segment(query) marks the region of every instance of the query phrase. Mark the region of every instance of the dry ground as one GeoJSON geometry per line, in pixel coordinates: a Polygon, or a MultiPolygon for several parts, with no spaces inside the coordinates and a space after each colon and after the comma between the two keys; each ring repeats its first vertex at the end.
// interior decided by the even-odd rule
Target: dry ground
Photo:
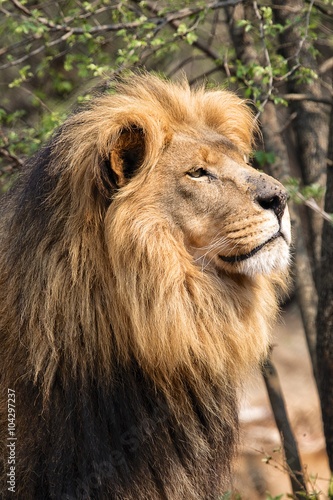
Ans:
{"type": "MultiPolygon", "coordinates": [[[[306,469],[313,490],[320,492],[320,500],[327,498],[324,492],[327,492],[329,472],[321,423],[319,400],[312,375],[311,366],[299,312],[295,304],[290,304],[282,316],[281,324],[275,330],[273,359],[277,369],[286,403],[288,413],[295,436],[297,440],[303,464],[306,469]]],[[[274,497],[283,493],[282,499],[288,498],[287,493],[291,492],[288,476],[282,469],[282,454],[280,450],[281,441],[276,428],[263,381],[258,372],[249,381],[245,389],[241,412],[242,445],[240,450],[241,454],[236,464],[236,473],[234,488],[240,492],[242,500],[259,500],[268,498],[267,491],[274,497]],[[272,456],[273,460],[268,464],[264,462],[266,455],[272,456]]]]}

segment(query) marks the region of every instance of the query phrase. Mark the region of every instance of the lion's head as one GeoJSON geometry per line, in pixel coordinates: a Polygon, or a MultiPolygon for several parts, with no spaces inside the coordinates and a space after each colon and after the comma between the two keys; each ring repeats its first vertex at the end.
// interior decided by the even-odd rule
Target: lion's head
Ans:
{"type": "MultiPolygon", "coordinates": [[[[239,361],[245,366],[259,359],[266,350],[269,336],[268,317],[274,317],[276,312],[275,285],[285,273],[288,264],[290,229],[285,189],[279,182],[249,166],[247,160],[251,150],[256,124],[250,108],[234,94],[224,90],[191,90],[186,82],[171,84],[153,76],[137,75],[134,80],[117,83],[112,93],[96,98],[88,108],[72,116],[65,124],[55,143],[53,167],[55,176],[61,171],[61,184],[68,183],[74,203],[71,218],[79,217],[80,233],[99,230],[93,245],[102,249],[106,243],[110,268],[106,268],[111,296],[108,313],[115,332],[116,347],[125,360],[134,355],[155,376],[158,370],[172,372],[177,365],[186,364],[193,369],[193,359],[205,359],[212,366],[223,366],[223,359],[236,366],[239,361]],[[224,330],[228,333],[228,342],[220,333],[224,330]],[[245,341],[252,336],[255,341],[245,341]]],[[[72,270],[78,267],[79,248],[72,251],[72,270]]]]}

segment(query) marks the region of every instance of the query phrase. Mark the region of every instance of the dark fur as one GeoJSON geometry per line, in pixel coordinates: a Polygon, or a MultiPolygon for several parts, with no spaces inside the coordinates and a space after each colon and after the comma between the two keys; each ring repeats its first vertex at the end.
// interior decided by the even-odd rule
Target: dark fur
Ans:
{"type": "MultiPolygon", "coordinates": [[[[43,410],[38,390],[32,383],[16,384],[17,412],[17,467],[16,474],[18,497],[26,500],[65,499],[163,499],[191,498],[216,499],[221,492],[221,475],[229,477],[229,460],[224,460],[233,451],[235,436],[235,427],[225,424],[220,413],[214,424],[193,391],[188,397],[188,404],[193,406],[196,420],[190,423],[185,415],[177,412],[169,406],[163,395],[158,394],[136,366],[130,371],[119,370],[119,380],[111,387],[104,389],[91,381],[89,389],[80,387],[78,381],[71,381],[66,388],[57,380],[52,393],[52,401],[47,410],[43,410]],[[182,475],[176,483],[179,469],[191,479],[193,494],[186,487],[185,496],[180,496],[183,488],[182,475]],[[209,446],[209,456],[197,454],[197,439],[203,439],[209,446]],[[210,464],[204,468],[198,468],[199,464],[210,464]],[[34,413],[30,411],[34,401],[34,413]]],[[[3,498],[12,498],[3,481],[1,487],[3,498]]],[[[228,414],[234,403],[220,402],[225,405],[229,405],[228,414]]]]}

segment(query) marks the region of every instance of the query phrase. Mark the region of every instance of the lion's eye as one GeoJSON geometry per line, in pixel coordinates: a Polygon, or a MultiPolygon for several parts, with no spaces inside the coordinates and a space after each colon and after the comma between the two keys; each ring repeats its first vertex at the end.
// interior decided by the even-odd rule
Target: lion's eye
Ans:
{"type": "Polygon", "coordinates": [[[208,171],[203,168],[199,168],[192,170],[187,173],[190,177],[197,179],[203,177],[211,177],[211,175],[208,171]]]}

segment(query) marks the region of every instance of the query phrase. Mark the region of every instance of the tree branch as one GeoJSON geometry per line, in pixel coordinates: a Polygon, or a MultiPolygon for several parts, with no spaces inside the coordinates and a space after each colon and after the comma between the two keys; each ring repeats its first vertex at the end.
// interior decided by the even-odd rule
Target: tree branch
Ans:
{"type": "Polygon", "coordinates": [[[22,63],[34,56],[42,52],[48,48],[52,47],[62,42],[63,42],[70,37],[73,33],[69,31],[64,34],[60,37],[50,42],[43,44],[34,50],[25,55],[20,58],[13,61],[11,61],[1,66],[0,65],[0,70],[9,69],[7,68],[12,67],[22,63]]]}
{"type": "Polygon", "coordinates": [[[312,198],[307,199],[299,192],[295,194],[296,198],[300,199],[305,206],[306,206],[318,214],[325,220],[331,223],[332,225],[333,221],[332,218],[332,214],[328,213],[319,206],[316,201],[312,198]]]}
{"type": "Polygon", "coordinates": [[[10,153],[6,148],[2,147],[0,147],[0,156],[2,156],[2,157],[13,161],[15,169],[16,168],[21,168],[25,162],[22,160],[18,157],[10,153]]]}
{"type": "Polygon", "coordinates": [[[331,57],[327,59],[320,65],[318,73],[321,75],[329,71],[333,68],[333,57],[331,57]]]}
{"type": "Polygon", "coordinates": [[[292,431],[287,413],[281,388],[277,373],[271,359],[267,359],[263,367],[262,371],[269,398],[277,428],[278,428],[282,441],[291,484],[293,493],[297,499],[304,499],[304,495],[307,491],[299,453],[297,444],[292,431]]]}
{"type": "MultiPolygon", "coordinates": [[[[173,30],[177,31],[179,25],[178,21],[183,18],[194,14],[198,14],[204,10],[209,9],[217,9],[222,7],[233,6],[243,2],[243,0],[226,0],[221,2],[213,2],[206,4],[206,6],[202,8],[191,9],[187,8],[182,10],[175,14],[165,16],[164,18],[160,18],[160,21],[163,21],[163,25],[166,24],[170,25],[173,30]]],[[[220,55],[213,49],[208,45],[198,40],[195,40],[192,45],[208,56],[215,63],[220,59],[220,55]]],[[[159,15],[159,9],[154,2],[146,1],[145,6],[149,9],[152,14],[159,15]]],[[[136,4],[140,0],[133,0],[136,4]]]]}
{"type": "Polygon", "coordinates": [[[266,95],[264,99],[261,103],[261,110],[257,114],[257,118],[258,118],[273,92],[273,73],[272,66],[269,53],[266,42],[265,36],[265,32],[263,19],[260,11],[258,7],[257,1],[253,1],[253,6],[255,14],[259,22],[259,29],[260,39],[262,44],[265,64],[269,71],[269,76],[268,89],[266,95]]]}
{"type": "Polygon", "coordinates": [[[306,101],[315,102],[331,106],[333,102],[332,100],[322,98],[307,94],[301,93],[300,94],[296,93],[286,93],[288,94],[283,94],[280,96],[283,100],[297,102],[302,101],[306,101]]]}

